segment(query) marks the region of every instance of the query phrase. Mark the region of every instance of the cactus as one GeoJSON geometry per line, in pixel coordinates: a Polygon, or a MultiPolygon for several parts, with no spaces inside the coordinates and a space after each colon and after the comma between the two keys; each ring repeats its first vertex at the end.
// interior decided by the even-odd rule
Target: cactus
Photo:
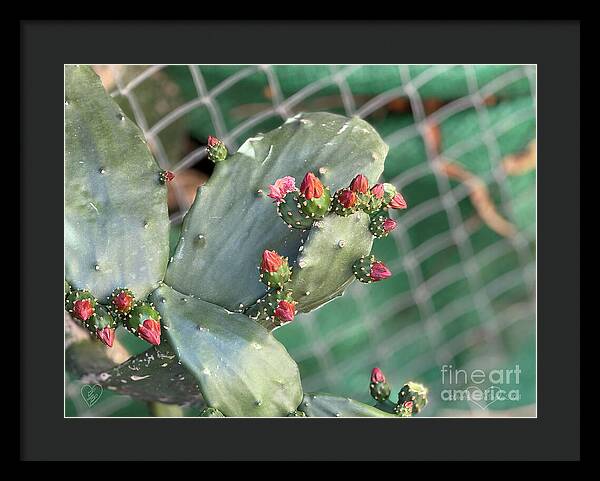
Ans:
{"type": "Polygon", "coordinates": [[[159,182],[160,169],[150,152],[140,129],[123,114],[120,109],[105,92],[99,79],[90,67],[82,66],[65,66],[65,278],[74,289],[88,289],[98,299],[106,299],[116,287],[127,286],[143,299],[162,281],[168,260],[168,220],[166,187],[159,182]]]}
{"type": "Polygon", "coordinates": [[[118,324],[150,344],[147,350],[114,367],[99,343],[77,343],[68,349],[69,368],[110,389],[149,401],[203,407],[202,417],[243,416],[356,416],[401,417],[421,411],[424,395],[419,385],[407,384],[398,405],[391,404],[386,380],[371,382],[371,390],[379,404],[375,407],[344,398],[320,394],[304,395],[297,365],[270,331],[295,321],[297,315],[317,308],[339,296],[356,277],[363,282],[381,281],[392,273],[370,254],[374,238],[388,234],[392,221],[387,210],[407,208],[404,199],[391,184],[373,184],[381,173],[388,148],[370,125],[359,119],[324,113],[300,114],[273,131],[247,140],[231,157],[222,141],[211,136],[206,151],[216,167],[208,183],[202,187],[185,219],[175,251],[168,262],[168,225],[165,184],[173,179],[172,172],[157,167],[138,128],[121,113],[89,67],[66,66],[66,237],[65,308],[107,347],[112,346],[118,324]]]}
{"type": "Polygon", "coordinates": [[[164,319],[165,327],[182,363],[195,375],[208,405],[219,410],[226,416],[282,416],[296,409],[303,396],[297,367],[283,346],[265,329],[241,313],[236,313],[190,296],[186,296],[167,286],[162,286],[152,293],[151,297],[164,319]]]}
{"type": "Polygon", "coordinates": [[[310,393],[305,395],[303,400],[298,409],[303,412],[308,417],[382,417],[397,418],[394,414],[387,413],[375,407],[347,398],[324,393],[310,393]]]}
{"type": "Polygon", "coordinates": [[[218,164],[208,182],[201,187],[194,203],[184,220],[180,239],[163,282],[179,291],[236,311],[240,305],[249,306],[265,295],[265,288],[257,282],[256,261],[266,249],[274,250],[294,264],[305,235],[302,229],[292,229],[276,215],[276,209],[265,193],[276,180],[288,176],[302,180],[307,172],[318,173],[321,181],[333,191],[348,185],[359,171],[373,182],[380,176],[388,148],[369,124],[357,118],[349,119],[338,115],[323,113],[297,115],[273,131],[248,139],[237,152],[218,164]],[[236,268],[228,268],[233,261],[236,268]],[[220,227],[215,230],[215,221],[220,227]]]}

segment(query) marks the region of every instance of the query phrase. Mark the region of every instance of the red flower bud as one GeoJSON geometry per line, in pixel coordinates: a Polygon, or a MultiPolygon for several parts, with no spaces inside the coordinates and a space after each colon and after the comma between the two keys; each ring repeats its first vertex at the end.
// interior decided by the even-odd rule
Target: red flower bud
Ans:
{"type": "Polygon", "coordinates": [[[116,309],[121,312],[126,312],[130,310],[133,304],[133,300],[134,300],[133,296],[122,290],[114,299],[114,304],[116,309]]]}
{"type": "Polygon", "coordinates": [[[141,338],[150,343],[154,345],[159,345],[161,332],[160,322],[159,322],[151,318],[144,320],[143,324],[138,327],[138,332],[141,338]]]}
{"type": "Polygon", "coordinates": [[[262,271],[269,272],[276,272],[283,265],[284,261],[282,257],[275,251],[264,250],[262,257],[262,260],[260,268],[262,271]]]}
{"type": "Polygon", "coordinates": [[[311,172],[308,172],[305,176],[301,184],[300,190],[303,195],[309,200],[315,198],[320,198],[323,194],[324,187],[320,180],[311,172]]]}
{"type": "Polygon", "coordinates": [[[383,373],[379,368],[375,367],[372,371],[371,376],[371,383],[378,384],[376,383],[386,382],[386,379],[383,373]]]}
{"type": "Polygon", "coordinates": [[[283,300],[279,301],[278,306],[274,311],[274,315],[283,322],[289,322],[293,320],[295,315],[295,307],[294,303],[283,300]]]}
{"type": "Polygon", "coordinates": [[[395,229],[397,226],[397,222],[394,220],[390,218],[388,218],[384,221],[383,226],[384,231],[388,233],[395,229]]]}
{"type": "Polygon", "coordinates": [[[397,193],[392,199],[388,205],[390,208],[395,209],[405,209],[407,208],[407,204],[401,193],[397,193]]]}
{"type": "Polygon", "coordinates": [[[115,329],[107,326],[106,328],[96,330],[96,335],[103,343],[109,347],[112,347],[114,342],[115,336],[115,329]]]}
{"type": "Polygon", "coordinates": [[[217,145],[221,142],[217,137],[212,136],[208,136],[208,138],[207,143],[208,147],[213,147],[217,145]]]}
{"type": "Polygon", "coordinates": [[[403,403],[403,407],[407,410],[411,410],[411,412],[414,404],[413,401],[407,401],[403,403]]]}
{"type": "Polygon", "coordinates": [[[338,199],[340,203],[345,207],[343,208],[349,208],[353,207],[356,203],[357,199],[356,193],[354,191],[350,190],[345,190],[339,195],[338,199]]]}
{"type": "Polygon", "coordinates": [[[82,321],[88,320],[94,313],[94,309],[90,300],[86,299],[81,299],[83,300],[78,300],[74,302],[73,309],[73,315],[78,319],[82,321]]]}
{"type": "Polygon", "coordinates": [[[360,174],[353,179],[350,185],[350,189],[355,192],[364,194],[368,192],[368,179],[364,175],[360,174]]]}
{"type": "Polygon", "coordinates": [[[382,199],[384,195],[384,188],[383,184],[377,184],[371,189],[371,193],[378,199],[382,199]]]}
{"type": "Polygon", "coordinates": [[[173,180],[175,176],[175,175],[173,172],[169,171],[165,171],[165,178],[167,182],[169,182],[173,180]]]}
{"type": "Polygon", "coordinates": [[[372,264],[370,271],[370,277],[373,281],[377,281],[385,279],[391,276],[391,271],[381,262],[377,261],[372,264]]]}

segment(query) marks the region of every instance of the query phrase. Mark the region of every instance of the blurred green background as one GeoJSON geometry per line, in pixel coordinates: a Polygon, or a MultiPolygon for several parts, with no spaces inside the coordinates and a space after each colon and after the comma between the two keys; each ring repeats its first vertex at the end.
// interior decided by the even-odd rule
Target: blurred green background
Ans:
{"type": "MultiPolygon", "coordinates": [[[[534,416],[536,398],[535,250],[536,150],[535,66],[519,65],[373,65],[299,66],[95,65],[106,89],[143,130],[160,165],[178,173],[169,195],[173,248],[181,220],[193,199],[197,188],[210,176],[212,166],[203,153],[207,135],[218,135],[233,152],[251,135],[270,130],[298,112],[323,111],[360,116],[372,124],[390,147],[383,178],[400,188],[410,207],[396,216],[400,225],[389,237],[374,243],[374,255],[383,259],[395,275],[387,281],[366,286],[353,283],[344,296],[274,332],[299,365],[305,391],[325,391],[369,402],[368,379],[373,366],[382,368],[396,393],[409,378],[428,385],[430,403],[423,416],[534,416]],[[468,370],[522,369],[518,387],[520,400],[497,401],[483,409],[469,401],[442,401],[442,365],[468,370]]],[[[88,409],[80,395],[81,382],[66,376],[66,416],[150,416],[148,404],[106,391],[99,403],[88,409]]],[[[132,336],[119,333],[131,354],[143,349],[132,336]]],[[[186,408],[185,415],[198,414],[186,408]]]]}

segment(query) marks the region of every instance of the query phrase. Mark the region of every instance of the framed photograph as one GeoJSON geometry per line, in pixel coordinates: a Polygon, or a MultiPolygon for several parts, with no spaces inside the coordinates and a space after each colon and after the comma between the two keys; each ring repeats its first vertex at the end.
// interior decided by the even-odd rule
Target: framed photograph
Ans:
{"type": "MultiPolygon", "coordinates": [[[[252,430],[273,429],[298,439],[338,439],[353,430],[342,443],[373,460],[363,446],[377,432],[384,439],[432,439],[432,430],[452,429],[470,438],[462,447],[432,440],[430,450],[379,448],[381,459],[491,459],[506,456],[477,443],[475,431],[525,429],[537,437],[544,422],[540,374],[547,369],[540,354],[541,331],[556,325],[540,318],[543,278],[539,258],[545,242],[543,204],[556,211],[556,199],[542,199],[538,162],[542,140],[556,140],[543,128],[541,83],[546,71],[542,55],[505,55],[448,55],[449,62],[434,55],[390,55],[354,62],[345,53],[336,64],[291,55],[286,62],[265,54],[263,63],[228,62],[229,43],[223,41],[222,54],[166,55],[145,56],[69,55],[44,72],[62,84],[62,136],[63,151],[52,152],[52,168],[60,174],[56,206],[65,226],[51,255],[62,270],[64,289],[64,350],[52,349],[62,373],[63,396],[53,397],[53,421],[69,429],[95,430],[100,437],[136,426],[140,433],[236,430],[248,441],[252,430]]],[[[143,24],[99,23],[90,24],[80,43],[102,48],[105,28],[138,35],[143,24]]],[[[340,453],[325,454],[316,447],[311,453],[270,453],[269,459],[343,459],[340,453]]],[[[177,45],[192,31],[210,37],[216,25],[185,23],[171,41],[177,45]]],[[[578,191],[579,160],[577,142],[563,183],[578,191]]],[[[183,451],[160,459],[223,459],[223,455],[183,451]]],[[[141,459],[137,454],[87,452],[92,459],[141,459]]],[[[519,24],[492,25],[489,36],[514,27],[513,42],[524,38],[519,24]]],[[[580,77],[578,62],[556,65],[571,79],[580,77]]],[[[574,273],[571,312],[578,312],[578,261],[574,273]]],[[[59,25],[33,22],[22,27],[27,34],[59,25]]],[[[510,459],[536,459],[540,456],[512,447],[510,459]]],[[[364,23],[365,33],[377,25],[394,36],[394,24],[364,23]]],[[[469,29],[451,21],[445,27],[468,38],[469,29]]],[[[579,40],[578,25],[566,24],[565,36],[579,40]]],[[[578,350],[578,313],[576,322],[568,348],[578,350]]],[[[225,459],[254,459],[253,448],[225,459]]],[[[22,75],[29,80],[40,65],[31,62],[22,75]]],[[[224,22],[218,30],[224,40],[233,26],[224,22]]],[[[165,29],[169,23],[149,24],[148,31],[165,29]]],[[[579,120],[564,113],[563,127],[579,120]]],[[[259,22],[243,24],[250,30],[260,30],[259,22]]],[[[275,24],[269,34],[277,35],[284,26],[275,24]]],[[[575,440],[565,457],[579,449],[575,440]]],[[[82,28],[66,24],[63,33],[82,28]]],[[[32,165],[33,178],[43,174],[32,165]]],[[[30,51],[41,48],[30,40],[30,51]]]]}

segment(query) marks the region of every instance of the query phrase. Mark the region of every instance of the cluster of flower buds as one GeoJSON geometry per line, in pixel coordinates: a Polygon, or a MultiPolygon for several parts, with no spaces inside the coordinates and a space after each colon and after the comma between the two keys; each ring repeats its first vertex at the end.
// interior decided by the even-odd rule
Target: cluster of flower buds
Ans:
{"type": "Polygon", "coordinates": [[[124,288],[117,288],[107,299],[107,304],[102,304],[87,290],[71,290],[66,297],[66,308],[69,313],[108,347],[112,347],[114,342],[116,329],[119,322],[123,324],[125,328],[147,342],[154,345],[160,344],[161,331],[160,316],[152,304],[145,302],[137,302],[131,290],[124,288]]]}
{"type": "Polygon", "coordinates": [[[263,305],[261,311],[266,321],[272,325],[277,326],[290,322],[294,319],[296,312],[296,304],[289,289],[284,289],[284,285],[290,280],[291,274],[291,269],[288,263],[288,259],[271,250],[264,250],[259,270],[259,278],[269,287],[275,287],[275,290],[269,293],[266,298],[260,301],[263,305]]]}
{"type": "Polygon", "coordinates": [[[274,200],[278,207],[278,215],[287,223],[290,228],[303,229],[309,229],[315,220],[321,219],[326,215],[330,208],[331,204],[331,198],[329,188],[323,185],[321,181],[311,172],[308,172],[303,179],[299,188],[297,188],[295,178],[290,176],[286,176],[276,180],[269,188],[268,197],[274,200]]]}
{"type": "Polygon", "coordinates": [[[117,323],[106,307],[99,304],[94,296],[87,290],[71,290],[66,297],[66,310],[87,329],[108,347],[112,347],[115,336],[115,331],[117,323]]]}
{"type": "Polygon", "coordinates": [[[421,384],[410,381],[404,385],[398,394],[398,400],[395,405],[388,401],[391,392],[391,388],[380,368],[376,367],[372,370],[369,387],[371,396],[379,403],[385,404],[389,403],[389,411],[401,417],[408,417],[421,411],[425,406],[427,402],[427,389],[421,384]]]}

